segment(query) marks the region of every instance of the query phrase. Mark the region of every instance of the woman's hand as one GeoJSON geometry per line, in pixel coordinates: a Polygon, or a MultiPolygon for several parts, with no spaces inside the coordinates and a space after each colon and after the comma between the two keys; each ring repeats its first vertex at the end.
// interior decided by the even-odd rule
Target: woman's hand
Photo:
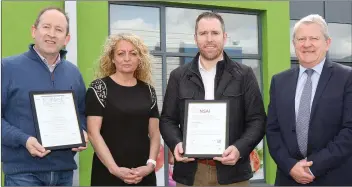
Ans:
{"type": "Polygon", "coordinates": [[[137,179],[139,179],[140,178],[136,175],[135,175],[133,170],[128,168],[122,167],[118,167],[116,168],[111,170],[110,173],[114,175],[124,181],[125,183],[130,184],[136,184],[137,179]]]}
{"type": "Polygon", "coordinates": [[[135,184],[139,183],[144,177],[148,175],[155,170],[154,169],[154,168],[152,164],[149,164],[145,166],[141,166],[137,168],[132,168],[133,174],[138,176],[135,180],[136,183],[135,184]]]}

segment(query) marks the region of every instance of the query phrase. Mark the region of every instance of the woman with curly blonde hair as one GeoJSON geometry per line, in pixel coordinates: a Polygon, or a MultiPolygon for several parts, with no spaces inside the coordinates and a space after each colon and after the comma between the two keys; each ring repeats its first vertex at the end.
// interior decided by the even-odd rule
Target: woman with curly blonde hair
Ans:
{"type": "Polygon", "coordinates": [[[97,73],[96,78],[100,78],[112,75],[112,74],[116,73],[116,67],[113,62],[114,52],[117,46],[117,43],[122,40],[130,42],[135,47],[138,52],[139,64],[134,74],[135,78],[150,84],[152,83],[151,68],[152,68],[151,63],[152,59],[147,46],[143,42],[140,38],[135,35],[131,34],[118,34],[116,35],[111,35],[107,40],[104,46],[103,54],[100,56],[99,63],[99,70],[97,73]]]}
{"type": "Polygon", "coordinates": [[[156,186],[155,165],[160,146],[159,115],[155,90],[151,85],[151,57],[147,47],[137,35],[123,33],[110,36],[105,43],[103,52],[99,60],[99,70],[97,73],[97,79],[93,81],[87,91],[86,100],[86,108],[88,135],[95,152],[93,159],[91,181],[91,186],[116,186],[131,185],[156,186]]]}

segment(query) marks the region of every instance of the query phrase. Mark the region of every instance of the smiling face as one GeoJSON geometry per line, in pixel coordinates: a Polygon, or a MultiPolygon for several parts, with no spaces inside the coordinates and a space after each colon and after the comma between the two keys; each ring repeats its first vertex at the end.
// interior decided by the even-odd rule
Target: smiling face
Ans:
{"type": "Polygon", "coordinates": [[[34,40],[36,50],[44,57],[49,56],[54,56],[58,55],[59,51],[69,42],[70,36],[67,32],[68,23],[65,16],[60,12],[56,10],[48,10],[41,15],[37,27],[32,26],[32,36],[34,40]]]}
{"type": "Polygon", "coordinates": [[[296,54],[300,64],[304,67],[311,68],[320,63],[325,57],[331,43],[331,39],[326,39],[323,34],[322,29],[320,25],[316,23],[302,23],[297,29],[295,34],[295,38],[293,40],[293,46],[294,44],[296,54]]]}
{"type": "Polygon", "coordinates": [[[136,48],[131,42],[123,40],[122,40],[117,43],[117,46],[114,52],[113,61],[114,65],[115,63],[116,71],[117,71],[121,73],[126,73],[131,74],[129,73],[134,73],[138,66],[140,59],[139,61],[139,56],[138,52],[136,48]]]}
{"type": "Polygon", "coordinates": [[[226,39],[226,33],[224,33],[221,26],[221,22],[218,19],[214,18],[203,18],[199,20],[198,24],[198,28],[195,35],[195,41],[199,49],[200,53],[201,56],[206,60],[212,61],[218,58],[222,55],[223,50],[226,39]]]}

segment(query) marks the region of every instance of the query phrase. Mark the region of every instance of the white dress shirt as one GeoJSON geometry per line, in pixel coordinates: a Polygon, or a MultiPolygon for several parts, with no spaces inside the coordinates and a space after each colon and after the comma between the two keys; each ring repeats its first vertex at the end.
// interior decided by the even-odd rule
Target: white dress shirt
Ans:
{"type": "Polygon", "coordinates": [[[200,58],[199,56],[198,65],[199,69],[204,87],[205,91],[205,100],[214,100],[215,84],[216,68],[217,70],[216,65],[211,69],[207,71],[203,66],[201,63],[200,58]]]}
{"type": "MultiPolygon", "coordinates": [[[[297,83],[295,97],[295,112],[296,116],[298,115],[298,111],[300,103],[300,101],[304,86],[306,82],[308,75],[305,73],[304,73],[307,68],[304,68],[304,67],[300,65],[299,68],[300,69],[298,78],[297,83]]],[[[323,67],[325,63],[325,59],[324,57],[323,61],[312,68],[314,71],[311,77],[312,83],[312,93],[311,97],[310,108],[312,107],[312,103],[314,98],[318,83],[320,76],[322,72],[323,67]]]]}

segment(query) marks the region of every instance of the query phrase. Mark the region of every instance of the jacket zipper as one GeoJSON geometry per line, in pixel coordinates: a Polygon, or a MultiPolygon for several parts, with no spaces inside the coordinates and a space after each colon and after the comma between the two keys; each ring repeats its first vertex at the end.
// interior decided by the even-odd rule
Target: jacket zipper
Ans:
{"type": "MultiPolygon", "coordinates": [[[[51,73],[51,77],[52,87],[55,88],[54,81],[54,73],[53,72],[49,72],[51,73]]],[[[49,69],[49,71],[50,71],[50,70],[49,69]]]]}
{"type": "Polygon", "coordinates": [[[52,72],[50,70],[48,66],[47,69],[49,70],[50,74],[51,81],[52,83],[52,87],[55,88],[55,78],[54,73],[58,66],[62,63],[62,59],[61,58],[58,64],[57,64],[52,72]]]}

